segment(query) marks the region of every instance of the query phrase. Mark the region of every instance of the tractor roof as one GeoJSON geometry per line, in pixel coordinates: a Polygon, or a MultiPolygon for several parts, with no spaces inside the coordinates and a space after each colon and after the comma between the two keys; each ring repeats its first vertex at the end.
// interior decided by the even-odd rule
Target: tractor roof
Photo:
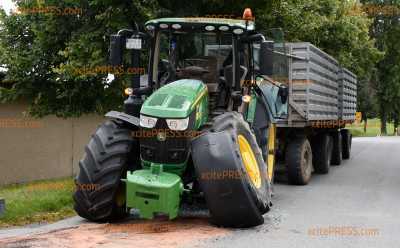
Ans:
{"type": "MultiPolygon", "coordinates": [[[[168,26],[163,27],[168,28],[173,27],[174,24],[178,24],[184,29],[188,28],[192,29],[198,27],[204,28],[207,26],[214,26],[216,30],[226,31],[230,31],[241,28],[245,31],[252,31],[256,28],[253,21],[248,21],[240,19],[230,19],[216,18],[194,17],[182,17],[180,18],[163,18],[151,20],[145,23],[147,29],[149,30],[149,26],[153,26],[153,28],[162,29],[160,24],[167,24],[168,26]],[[223,26],[227,26],[229,28],[226,30],[219,28],[223,26]]],[[[209,31],[213,31],[208,29],[207,29],[209,31]]]]}

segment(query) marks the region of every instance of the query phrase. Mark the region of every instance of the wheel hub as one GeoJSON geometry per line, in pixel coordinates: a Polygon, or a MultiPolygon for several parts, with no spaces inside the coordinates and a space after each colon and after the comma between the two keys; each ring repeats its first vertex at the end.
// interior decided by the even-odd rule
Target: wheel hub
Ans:
{"type": "Polygon", "coordinates": [[[258,164],[252,149],[246,138],[242,135],[238,135],[238,140],[241,157],[247,173],[249,176],[251,181],[256,188],[260,188],[262,180],[261,179],[261,175],[258,166],[258,164]]]}

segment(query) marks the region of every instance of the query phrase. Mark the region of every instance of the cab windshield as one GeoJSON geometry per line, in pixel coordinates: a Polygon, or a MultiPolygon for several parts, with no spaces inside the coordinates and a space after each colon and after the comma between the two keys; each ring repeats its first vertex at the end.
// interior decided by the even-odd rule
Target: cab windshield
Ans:
{"type": "Polygon", "coordinates": [[[193,78],[202,80],[206,83],[216,83],[219,77],[224,75],[224,67],[232,64],[232,34],[216,33],[210,32],[206,33],[184,32],[178,32],[164,31],[159,33],[159,53],[158,64],[159,72],[158,79],[161,85],[178,79],[187,78],[193,78]]]}

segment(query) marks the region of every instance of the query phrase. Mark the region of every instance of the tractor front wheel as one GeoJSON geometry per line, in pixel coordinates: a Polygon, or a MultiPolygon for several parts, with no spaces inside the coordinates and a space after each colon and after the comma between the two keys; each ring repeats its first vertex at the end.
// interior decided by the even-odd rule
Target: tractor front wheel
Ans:
{"type": "Polygon", "coordinates": [[[241,114],[234,112],[229,112],[215,118],[210,131],[194,140],[192,145],[193,159],[198,180],[201,188],[204,193],[207,204],[211,214],[211,221],[218,225],[228,227],[249,227],[262,224],[264,220],[262,215],[269,210],[271,202],[271,190],[267,172],[267,168],[262,156],[262,154],[255,137],[248,124],[243,118],[241,114]]]}
{"type": "Polygon", "coordinates": [[[101,222],[118,220],[127,215],[125,207],[125,188],[121,180],[127,170],[130,153],[136,146],[129,129],[122,127],[122,122],[111,120],[101,125],[96,132],[85,149],[85,154],[83,158],[79,163],[80,170],[78,175],[75,180],[76,188],[73,196],[74,202],[74,208],[78,215],[91,221],[101,222]]]}

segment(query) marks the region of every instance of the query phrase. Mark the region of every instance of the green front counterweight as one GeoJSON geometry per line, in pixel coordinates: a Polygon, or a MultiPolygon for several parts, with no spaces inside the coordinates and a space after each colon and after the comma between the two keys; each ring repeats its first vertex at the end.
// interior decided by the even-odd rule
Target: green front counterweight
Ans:
{"type": "Polygon", "coordinates": [[[152,219],[154,215],[160,213],[169,215],[169,219],[177,218],[180,200],[180,197],[183,191],[183,185],[180,177],[171,173],[163,172],[163,166],[158,164],[152,164],[149,171],[149,169],[138,170],[133,172],[127,171],[126,187],[126,203],[127,207],[138,209],[142,218],[148,219],[152,219]]]}

